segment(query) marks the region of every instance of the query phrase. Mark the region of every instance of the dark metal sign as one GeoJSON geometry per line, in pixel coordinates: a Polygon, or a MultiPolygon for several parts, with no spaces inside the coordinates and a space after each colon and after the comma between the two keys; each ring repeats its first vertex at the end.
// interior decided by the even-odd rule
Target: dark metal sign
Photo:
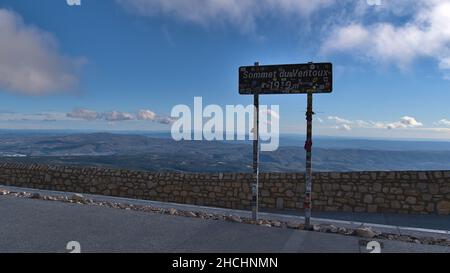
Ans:
{"type": "Polygon", "coordinates": [[[332,93],[332,63],[309,63],[307,64],[268,65],[262,66],[244,66],[239,68],[239,94],[247,94],[304,94],[309,92],[314,93],[332,93]]]}

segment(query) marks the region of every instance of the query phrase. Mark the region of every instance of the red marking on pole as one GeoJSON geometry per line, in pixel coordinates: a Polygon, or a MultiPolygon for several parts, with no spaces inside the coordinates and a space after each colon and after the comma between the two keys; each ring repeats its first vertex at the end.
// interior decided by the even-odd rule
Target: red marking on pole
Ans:
{"type": "Polygon", "coordinates": [[[306,141],[305,142],[304,149],[309,152],[311,151],[312,145],[313,144],[312,141],[308,140],[306,141]]]}

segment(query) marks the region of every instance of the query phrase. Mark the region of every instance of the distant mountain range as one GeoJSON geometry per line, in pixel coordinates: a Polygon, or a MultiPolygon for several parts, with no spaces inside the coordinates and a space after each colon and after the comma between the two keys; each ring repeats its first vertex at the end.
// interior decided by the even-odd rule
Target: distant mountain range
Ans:
{"type": "MultiPolygon", "coordinates": [[[[251,172],[252,156],[252,146],[250,141],[233,142],[219,141],[173,141],[168,133],[120,133],[87,133],[11,131],[0,130],[0,162],[11,162],[75,165],[80,166],[97,166],[155,171],[202,172],[251,172]]],[[[319,171],[399,170],[425,170],[450,169],[450,142],[404,141],[346,139],[323,137],[314,140],[313,161],[314,170],[319,171]]],[[[261,152],[261,172],[304,172],[305,153],[303,149],[304,139],[300,136],[282,136],[280,142],[282,146],[276,152],[261,152]]]]}

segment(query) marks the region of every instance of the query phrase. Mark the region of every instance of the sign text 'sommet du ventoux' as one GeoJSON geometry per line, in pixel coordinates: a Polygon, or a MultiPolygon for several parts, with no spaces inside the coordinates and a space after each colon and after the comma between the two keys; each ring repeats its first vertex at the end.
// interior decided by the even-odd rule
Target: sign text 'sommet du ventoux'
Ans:
{"type": "Polygon", "coordinates": [[[315,93],[332,93],[332,63],[309,63],[307,64],[266,65],[260,66],[244,66],[239,68],[239,93],[248,95],[256,93],[261,94],[302,94],[310,92],[315,93]]]}

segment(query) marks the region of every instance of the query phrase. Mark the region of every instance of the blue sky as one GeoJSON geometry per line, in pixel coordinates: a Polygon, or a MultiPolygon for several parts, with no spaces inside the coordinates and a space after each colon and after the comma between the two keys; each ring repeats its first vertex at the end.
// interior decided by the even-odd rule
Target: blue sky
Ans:
{"type": "MultiPolygon", "coordinates": [[[[369,5],[366,0],[281,0],[173,0],[81,0],[81,6],[69,6],[65,0],[1,0],[0,6],[0,128],[27,129],[161,130],[170,130],[167,119],[173,106],[180,104],[193,105],[194,96],[202,96],[204,104],[251,104],[253,98],[237,94],[237,67],[258,61],[262,64],[317,62],[325,61],[334,63],[334,93],[316,95],[314,103],[316,112],[315,133],[321,135],[396,138],[425,138],[450,139],[450,0],[382,1],[380,6],[369,5]]],[[[282,133],[304,133],[304,114],[306,97],[302,95],[263,96],[260,103],[280,105],[280,128],[282,133]]]]}

